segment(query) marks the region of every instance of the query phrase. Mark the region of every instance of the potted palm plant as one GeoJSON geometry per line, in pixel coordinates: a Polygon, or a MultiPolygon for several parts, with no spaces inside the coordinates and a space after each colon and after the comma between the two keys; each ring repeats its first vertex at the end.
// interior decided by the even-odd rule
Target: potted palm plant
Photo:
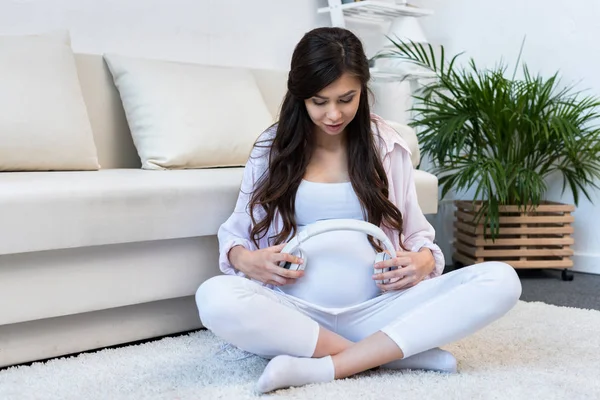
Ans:
{"type": "Polygon", "coordinates": [[[572,280],[572,274],[566,269],[572,267],[572,212],[583,194],[591,203],[590,190],[598,188],[600,180],[600,130],[597,126],[599,99],[560,85],[558,73],[545,78],[531,73],[524,63],[519,78],[516,67],[510,76],[502,62],[493,68],[479,68],[473,59],[460,67],[457,62],[459,54],[447,59],[442,45],[436,52],[431,45],[390,39],[393,45],[392,49],[379,54],[374,58],[394,58],[431,73],[435,77],[424,84],[414,96],[413,116],[410,124],[417,129],[423,154],[429,156],[444,196],[452,189],[459,193],[474,193],[470,201],[455,201],[454,244],[454,258],[457,263],[468,264],[489,260],[502,260],[517,268],[561,268],[563,280],[572,280]],[[575,205],[547,201],[548,177],[557,175],[562,179],[563,194],[567,187],[571,190],[575,205]]]}

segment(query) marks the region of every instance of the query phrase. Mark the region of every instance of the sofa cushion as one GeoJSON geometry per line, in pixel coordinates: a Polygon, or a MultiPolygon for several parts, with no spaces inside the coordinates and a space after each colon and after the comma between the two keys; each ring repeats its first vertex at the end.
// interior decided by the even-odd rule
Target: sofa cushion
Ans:
{"type": "Polygon", "coordinates": [[[91,170],[99,169],[96,149],[86,107],[79,83],[75,60],[71,48],[68,32],[60,31],[43,35],[9,36],[0,36],[0,171],[91,170]]]}
{"type": "Polygon", "coordinates": [[[162,171],[152,171],[137,169],[120,169],[93,171],[0,173],[0,254],[6,254],[55,249],[210,235],[216,234],[219,226],[232,213],[238,193],[244,168],[222,168],[218,169],[162,171]]]}
{"type": "MultiPolygon", "coordinates": [[[[215,235],[219,227],[233,211],[239,190],[244,168],[227,168],[188,170],[154,171],[138,169],[118,169],[94,171],[36,172],[0,173],[0,254],[7,254],[100,245],[215,235]]],[[[425,213],[434,213],[437,209],[437,179],[430,174],[415,169],[415,182],[420,205],[425,213]]]]}
{"type": "Polygon", "coordinates": [[[223,166],[243,166],[257,137],[273,123],[273,117],[265,104],[260,90],[250,69],[179,63],[106,54],[105,58],[121,98],[132,137],[144,169],[155,169],[208,168],[223,166]]]}
{"type": "Polygon", "coordinates": [[[416,188],[417,196],[421,210],[425,214],[435,214],[438,210],[438,199],[439,195],[438,190],[438,178],[432,174],[422,170],[415,169],[413,175],[416,188]]]}

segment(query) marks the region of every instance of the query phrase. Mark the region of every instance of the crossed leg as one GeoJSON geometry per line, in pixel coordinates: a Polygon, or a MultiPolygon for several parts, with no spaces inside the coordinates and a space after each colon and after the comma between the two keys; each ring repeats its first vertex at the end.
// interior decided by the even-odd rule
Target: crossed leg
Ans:
{"type": "Polygon", "coordinates": [[[418,359],[420,354],[466,337],[501,317],[514,307],[521,294],[521,284],[513,268],[504,263],[488,262],[464,268],[422,283],[412,288],[400,292],[384,303],[380,303],[341,315],[337,322],[340,335],[356,343],[336,354],[316,359],[305,359],[287,356],[275,357],[267,366],[258,383],[258,389],[263,392],[310,383],[323,382],[347,377],[378,366],[402,364],[401,360],[418,359]],[[311,371],[306,377],[295,371],[311,371]]]}
{"type": "Polygon", "coordinates": [[[290,301],[284,296],[246,279],[232,276],[221,276],[210,279],[199,288],[196,298],[201,319],[204,325],[218,336],[246,351],[271,358],[257,385],[259,391],[266,392],[282,388],[343,378],[378,366],[420,368],[408,362],[418,362],[430,350],[467,336],[502,316],[512,308],[520,296],[521,285],[513,268],[503,263],[482,263],[425,281],[414,287],[397,293],[385,302],[373,302],[372,306],[359,308],[354,312],[342,313],[337,320],[338,334],[332,331],[335,316],[290,301]]]}

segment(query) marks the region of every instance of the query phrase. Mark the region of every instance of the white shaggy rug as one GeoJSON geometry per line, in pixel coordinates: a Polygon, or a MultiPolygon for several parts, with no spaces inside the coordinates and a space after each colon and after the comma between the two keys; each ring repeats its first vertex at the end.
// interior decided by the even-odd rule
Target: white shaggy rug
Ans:
{"type": "MultiPolygon", "coordinates": [[[[539,303],[520,303],[505,317],[468,338],[444,347],[453,352],[459,361],[459,374],[447,375],[431,372],[413,372],[375,371],[332,383],[282,390],[263,397],[277,399],[399,399],[440,400],[463,399],[545,399],[600,399],[600,311],[560,307],[539,303]]],[[[223,352],[216,356],[221,344],[209,331],[199,331],[191,334],[128,347],[107,350],[0,371],[0,400],[57,399],[73,400],[212,399],[243,399],[256,398],[253,387],[267,361],[254,357],[239,361],[229,361],[235,354],[223,352]]]]}

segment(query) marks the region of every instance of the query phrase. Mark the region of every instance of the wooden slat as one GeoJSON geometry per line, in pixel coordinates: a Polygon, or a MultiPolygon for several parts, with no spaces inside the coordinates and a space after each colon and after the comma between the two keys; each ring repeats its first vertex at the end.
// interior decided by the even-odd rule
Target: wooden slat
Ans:
{"type": "MultiPolygon", "coordinates": [[[[511,261],[495,260],[505,262],[511,266],[516,269],[524,268],[531,269],[557,269],[572,268],[573,264],[572,260],[568,259],[564,260],[538,260],[516,261],[511,261]]],[[[474,259],[459,253],[454,253],[453,258],[466,266],[471,265],[477,263],[474,259]]]]}
{"type": "Polygon", "coordinates": [[[477,249],[475,253],[475,257],[492,258],[500,258],[523,257],[540,257],[551,256],[558,257],[573,256],[573,250],[555,249],[532,249],[524,248],[526,249],[519,248],[512,250],[491,250],[477,249]]]}
{"type": "Polygon", "coordinates": [[[473,221],[476,213],[480,208],[480,203],[475,205],[471,202],[457,201],[456,206],[454,227],[455,232],[454,255],[455,260],[467,265],[490,261],[501,261],[509,264],[516,268],[570,268],[574,265],[572,260],[573,252],[571,247],[574,243],[572,223],[575,219],[571,214],[575,206],[548,202],[536,208],[534,212],[522,211],[516,206],[505,206],[499,218],[500,228],[498,236],[492,242],[490,229],[484,234],[484,227],[482,223],[476,225],[473,221]]]}
{"type": "MultiPolygon", "coordinates": [[[[500,234],[500,237],[505,235],[538,234],[574,234],[574,228],[569,225],[555,225],[557,226],[537,227],[528,226],[524,228],[520,227],[502,227],[500,234]]],[[[454,221],[454,227],[459,231],[472,234],[483,234],[484,230],[482,225],[475,225],[469,224],[459,221],[454,221]]],[[[490,230],[488,229],[487,235],[490,236],[490,230]]]]}
{"type": "Polygon", "coordinates": [[[557,268],[573,268],[573,261],[569,259],[565,260],[528,260],[523,262],[519,261],[514,261],[506,262],[515,268],[542,268],[546,269],[557,268]]]}
{"type": "Polygon", "coordinates": [[[455,241],[454,244],[454,248],[459,252],[472,257],[477,257],[477,248],[472,246],[470,246],[459,241],[455,241]]]}
{"type": "MultiPolygon", "coordinates": [[[[522,246],[520,246],[520,250],[526,250],[527,248],[522,242],[528,238],[529,237],[525,234],[521,234],[523,235],[520,235],[521,241],[522,246]]],[[[525,255],[521,255],[520,260],[520,261],[524,261],[527,260],[527,259],[525,255]]],[[[528,226],[525,224],[521,224],[520,228],[524,229],[525,228],[528,226]]],[[[482,241],[485,242],[484,238],[481,238],[482,241]]]]}
{"type": "MultiPolygon", "coordinates": [[[[527,212],[575,212],[575,206],[571,204],[565,204],[553,202],[544,202],[534,208],[528,206],[523,209],[518,206],[512,206],[508,205],[499,207],[500,213],[519,213],[524,211],[527,212]]],[[[471,201],[455,201],[456,207],[465,210],[475,212],[479,211],[481,208],[480,204],[473,205],[471,201]]]]}
{"type": "Polygon", "coordinates": [[[481,236],[471,236],[457,231],[454,236],[463,242],[475,246],[543,246],[547,245],[551,246],[572,245],[574,244],[574,239],[569,236],[560,237],[532,238],[531,237],[525,238],[498,238],[493,241],[490,239],[485,239],[481,236]]]}
{"type": "MultiPolygon", "coordinates": [[[[498,221],[501,224],[519,224],[523,223],[527,224],[544,223],[551,223],[562,224],[574,222],[574,217],[571,215],[557,215],[547,216],[528,216],[522,217],[518,216],[510,217],[499,217],[498,221]]],[[[461,211],[455,211],[455,217],[465,223],[472,223],[474,226],[474,215],[469,214],[461,211]]],[[[484,222],[483,217],[479,222],[484,222]]]]}
{"type": "Polygon", "coordinates": [[[474,247],[457,241],[454,245],[455,249],[464,254],[476,258],[508,258],[512,257],[514,258],[524,256],[534,257],[535,256],[539,257],[550,256],[556,257],[573,256],[573,250],[569,248],[568,249],[560,248],[552,249],[548,248],[544,249],[517,248],[513,249],[486,249],[479,247],[474,247]]]}
{"type": "Polygon", "coordinates": [[[453,255],[454,260],[455,260],[467,266],[471,265],[475,263],[475,260],[459,252],[455,252],[453,255]]]}

